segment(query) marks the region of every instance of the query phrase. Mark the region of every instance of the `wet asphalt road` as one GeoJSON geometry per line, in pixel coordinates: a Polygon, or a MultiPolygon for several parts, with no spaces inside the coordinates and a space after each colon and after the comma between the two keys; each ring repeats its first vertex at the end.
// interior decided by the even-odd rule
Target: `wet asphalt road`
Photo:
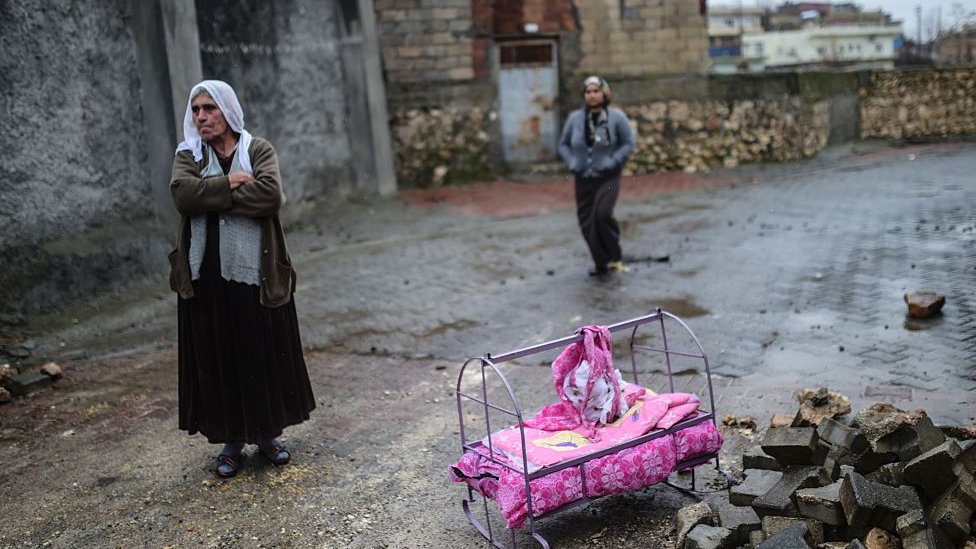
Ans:
{"type": "MultiPolygon", "coordinates": [[[[299,275],[297,303],[319,408],[310,422],[285,432],[297,463],[274,470],[253,459],[233,482],[217,483],[204,468],[216,449],[175,430],[175,302],[160,280],[145,281],[126,294],[69,306],[57,314],[29,320],[34,358],[59,360],[67,373],[56,389],[0,407],[0,499],[7,522],[0,530],[0,547],[470,547],[479,543],[457,506],[464,491],[446,481],[445,466],[457,457],[457,420],[452,397],[458,365],[466,357],[509,350],[569,334],[579,325],[614,323],[661,307],[684,318],[704,344],[714,376],[718,414],[753,415],[762,424],[771,413],[795,411],[794,391],[822,385],[849,395],[856,408],[881,399],[909,409],[925,408],[938,424],[976,424],[976,246],[976,183],[976,145],[956,144],[901,147],[861,144],[830,150],[810,162],[740,168],[701,178],[701,187],[680,193],[621,202],[616,210],[633,271],[601,281],[587,277],[588,258],[571,205],[553,198],[543,214],[511,217],[505,205],[547,199],[526,191],[483,206],[480,215],[455,213],[451,200],[423,211],[395,201],[369,205],[354,203],[311,210],[290,227],[289,240],[299,275]],[[902,294],[927,288],[947,295],[943,316],[927,321],[908,320],[902,294]]],[[[548,537],[560,547],[668,547],[673,509],[690,500],[664,487],[607,500],[548,522],[548,537]]],[[[526,406],[545,404],[551,390],[544,361],[517,364],[510,370],[526,406]]],[[[727,431],[729,463],[749,438],[727,431]]],[[[700,372],[685,370],[683,379],[700,380],[700,372]]],[[[464,188],[454,191],[454,203],[465,201],[464,188]]]]}

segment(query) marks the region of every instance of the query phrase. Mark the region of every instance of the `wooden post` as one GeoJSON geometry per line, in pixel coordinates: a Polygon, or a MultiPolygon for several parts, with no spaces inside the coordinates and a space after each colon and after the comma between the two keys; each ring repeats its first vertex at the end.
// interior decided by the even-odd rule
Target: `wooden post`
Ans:
{"type": "Polygon", "coordinates": [[[357,0],[363,40],[362,50],[372,144],[372,153],[376,177],[374,190],[381,196],[391,196],[397,192],[397,185],[385,89],[380,59],[380,51],[374,9],[372,0],[357,0]]]}

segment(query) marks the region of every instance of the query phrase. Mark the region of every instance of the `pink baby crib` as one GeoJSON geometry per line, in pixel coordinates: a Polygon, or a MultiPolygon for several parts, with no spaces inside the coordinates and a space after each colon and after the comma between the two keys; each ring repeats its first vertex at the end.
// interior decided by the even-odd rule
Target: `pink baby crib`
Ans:
{"type": "MultiPolygon", "coordinates": [[[[469,523],[496,548],[517,547],[516,531],[522,530],[544,549],[551,547],[538,530],[538,520],[601,497],[635,491],[662,482],[686,491],[696,491],[694,469],[713,460],[717,471],[722,440],[715,418],[712,382],[707,358],[701,343],[684,321],[672,314],[658,309],[653,313],[608,326],[610,333],[630,331],[627,348],[633,385],[638,386],[638,371],[661,373],[662,387],[646,387],[655,407],[675,393],[675,376],[692,370],[705,375],[700,388],[698,409],[662,427],[655,424],[636,427],[622,419],[607,425],[597,444],[568,431],[542,433],[524,425],[522,409],[512,385],[502,371],[505,363],[536,361],[544,365],[548,354],[581,340],[580,333],[501,354],[469,359],[462,365],[457,384],[457,400],[462,457],[449,468],[452,480],[467,485],[467,496],[461,504],[469,523]],[[667,480],[672,473],[691,471],[691,489],[676,486],[667,480]],[[465,373],[475,388],[471,393],[464,390],[465,373]],[[477,438],[469,438],[469,423],[477,425],[477,438]],[[627,438],[612,430],[627,425],[627,438]],[[500,514],[506,525],[503,529],[494,524],[500,514]],[[660,396],[654,390],[665,388],[671,392],[660,396]],[[488,508],[491,499],[498,510],[488,508]]],[[[727,483],[731,481],[729,475],[722,473],[727,483]]]]}

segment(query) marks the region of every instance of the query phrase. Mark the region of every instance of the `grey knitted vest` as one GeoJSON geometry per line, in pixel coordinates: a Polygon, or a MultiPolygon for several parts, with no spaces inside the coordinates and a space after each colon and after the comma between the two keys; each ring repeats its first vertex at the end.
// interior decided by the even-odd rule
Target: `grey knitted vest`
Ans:
{"type": "MultiPolygon", "coordinates": [[[[224,279],[254,285],[259,285],[262,226],[259,220],[248,217],[223,213],[219,213],[219,248],[221,275],[224,279]]],[[[190,239],[189,258],[192,280],[198,279],[206,245],[207,214],[200,214],[191,217],[190,222],[191,235],[190,239]]],[[[212,147],[206,146],[208,153],[208,161],[201,178],[216,177],[224,175],[212,147]]],[[[235,151],[230,172],[242,171],[235,151]]]]}

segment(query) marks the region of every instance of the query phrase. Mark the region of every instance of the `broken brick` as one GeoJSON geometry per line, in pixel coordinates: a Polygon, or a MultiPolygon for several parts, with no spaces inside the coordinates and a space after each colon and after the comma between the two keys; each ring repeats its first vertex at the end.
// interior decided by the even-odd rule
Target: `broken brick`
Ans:
{"type": "Polygon", "coordinates": [[[877,526],[887,531],[895,531],[897,517],[909,511],[922,508],[922,504],[914,488],[907,486],[893,487],[868,481],[856,471],[845,476],[841,483],[840,498],[848,524],[852,526],[877,526]]]}
{"type": "Polygon", "coordinates": [[[801,427],[797,428],[786,428],[768,429],[761,444],[762,450],[773,458],[784,467],[794,465],[820,465],[826,452],[818,443],[819,438],[816,429],[812,427],[801,427]]]}
{"type": "Polygon", "coordinates": [[[802,488],[819,487],[824,486],[830,483],[830,478],[821,466],[792,466],[785,469],[780,479],[764,494],[754,499],[751,506],[760,517],[771,516],[787,516],[794,517],[798,516],[798,510],[796,504],[796,491],[802,488]]]}

